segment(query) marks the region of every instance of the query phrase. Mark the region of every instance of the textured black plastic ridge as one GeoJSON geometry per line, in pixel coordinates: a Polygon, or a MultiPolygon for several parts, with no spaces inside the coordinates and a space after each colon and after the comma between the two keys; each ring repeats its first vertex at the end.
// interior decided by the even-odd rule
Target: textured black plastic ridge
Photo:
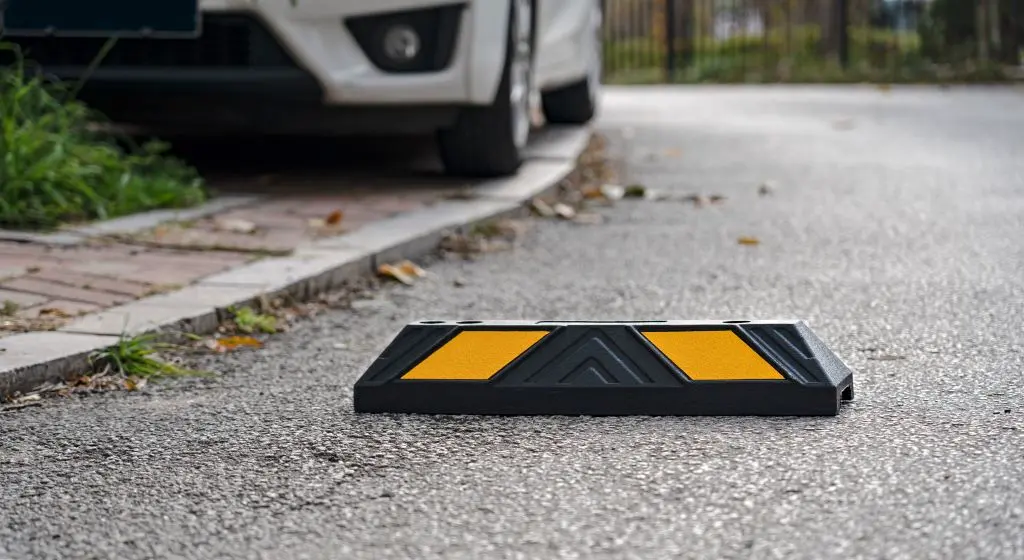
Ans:
{"type": "Polygon", "coordinates": [[[832,416],[839,413],[842,402],[853,399],[853,372],[801,321],[751,321],[707,322],[685,321],[632,322],[453,322],[428,321],[406,325],[353,387],[355,412],[491,415],[708,415],[832,416]],[[641,332],[730,330],[784,377],[778,380],[694,380],[661,353],[641,332]],[[540,330],[547,335],[487,380],[435,380],[401,379],[408,372],[460,332],[475,330],[540,330]]]}

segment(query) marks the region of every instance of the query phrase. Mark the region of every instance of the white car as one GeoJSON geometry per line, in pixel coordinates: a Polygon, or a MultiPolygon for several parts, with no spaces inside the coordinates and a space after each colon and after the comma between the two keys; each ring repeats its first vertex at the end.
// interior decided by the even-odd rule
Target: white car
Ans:
{"type": "MultiPolygon", "coordinates": [[[[601,74],[601,0],[198,0],[200,26],[184,36],[171,33],[159,20],[147,35],[69,20],[71,0],[6,0],[32,15],[11,14],[5,40],[15,40],[46,72],[64,79],[81,77],[111,34],[121,36],[88,79],[81,97],[116,120],[149,125],[159,130],[315,134],[437,134],[442,160],[450,174],[479,176],[507,175],[517,170],[531,127],[531,112],[539,102],[548,123],[587,123],[596,112],[601,74]],[[13,25],[12,20],[36,22],[13,25]]],[[[126,21],[143,21],[155,3],[100,0],[83,5],[120,5],[126,21]]]]}

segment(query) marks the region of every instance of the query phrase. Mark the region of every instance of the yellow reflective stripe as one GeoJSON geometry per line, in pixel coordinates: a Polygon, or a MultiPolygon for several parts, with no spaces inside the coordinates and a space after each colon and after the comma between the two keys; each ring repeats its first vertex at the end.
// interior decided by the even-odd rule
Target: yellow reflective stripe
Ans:
{"type": "Polygon", "coordinates": [[[487,380],[545,336],[549,331],[534,330],[526,331],[498,330],[491,331],[471,330],[461,332],[405,374],[401,379],[446,380],[487,380]]]}
{"type": "Polygon", "coordinates": [[[705,331],[650,331],[642,333],[648,340],[691,379],[699,381],[724,380],[750,380],[785,379],[782,375],[734,333],[729,330],[709,330],[705,331]]]}

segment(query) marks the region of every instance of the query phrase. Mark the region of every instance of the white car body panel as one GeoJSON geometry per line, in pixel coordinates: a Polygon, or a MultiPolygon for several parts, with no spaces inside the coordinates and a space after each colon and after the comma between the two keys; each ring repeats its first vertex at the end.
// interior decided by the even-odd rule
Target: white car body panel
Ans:
{"type": "MultiPolygon", "coordinates": [[[[504,59],[510,0],[466,0],[452,62],[447,68],[439,72],[416,74],[392,74],[377,69],[364,54],[342,22],[345,17],[450,4],[455,2],[442,0],[200,0],[203,12],[244,11],[257,15],[290,53],[322,86],[324,104],[336,106],[398,104],[427,105],[439,104],[486,105],[492,101],[499,83],[504,59]]],[[[596,0],[537,0],[535,86],[542,90],[567,84],[584,78],[587,70],[586,50],[593,35],[596,0]]]]}
{"type": "Polygon", "coordinates": [[[601,16],[598,2],[591,0],[540,0],[539,6],[537,37],[536,79],[540,89],[545,90],[566,85],[582,79],[588,71],[587,63],[592,49],[591,43],[599,32],[601,24],[601,16]]]}

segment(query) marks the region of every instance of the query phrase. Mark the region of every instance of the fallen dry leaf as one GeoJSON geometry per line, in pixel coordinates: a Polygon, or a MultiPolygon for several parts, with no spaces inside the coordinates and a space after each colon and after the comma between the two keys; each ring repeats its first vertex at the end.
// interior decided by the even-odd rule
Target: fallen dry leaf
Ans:
{"type": "Polygon", "coordinates": [[[337,209],[327,215],[324,221],[326,225],[333,226],[337,225],[343,220],[344,214],[341,210],[337,209]]]}
{"type": "Polygon", "coordinates": [[[719,195],[715,194],[717,195],[711,195],[708,199],[710,203],[715,204],[722,202],[727,198],[723,195],[719,195]]]}
{"type": "Polygon", "coordinates": [[[540,216],[546,218],[553,217],[557,214],[554,209],[548,203],[541,199],[538,198],[531,201],[531,207],[534,212],[540,216]]]}
{"type": "Polygon", "coordinates": [[[47,307],[39,310],[38,315],[41,317],[43,317],[71,318],[73,315],[61,309],[53,307],[47,307]]]}
{"type": "Polygon", "coordinates": [[[34,393],[13,399],[7,404],[0,406],[0,412],[13,412],[20,409],[31,407],[37,407],[42,406],[41,397],[38,393],[34,393]]]}
{"type": "Polygon", "coordinates": [[[756,237],[742,236],[737,239],[737,242],[741,245],[746,245],[751,246],[760,244],[760,240],[756,237]]]}
{"type": "Polygon", "coordinates": [[[41,396],[37,393],[31,393],[26,395],[20,396],[10,400],[11,404],[23,404],[32,402],[36,402],[41,400],[41,396]]]}
{"type": "Polygon", "coordinates": [[[414,263],[408,260],[405,260],[398,264],[399,269],[404,273],[411,276],[416,277],[422,277],[427,275],[426,271],[414,263]]]}
{"type": "Polygon", "coordinates": [[[623,198],[625,192],[625,188],[621,186],[609,184],[599,186],[593,185],[584,188],[579,192],[581,199],[610,204],[623,198]]]}
{"type": "Polygon", "coordinates": [[[411,285],[414,283],[414,279],[410,276],[401,271],[401,269],[395,266],[388,264],[383,264],[378,269],[378,274],[382,276],[394,279],[407,285],[411,285]]]}
{"type": "Polygon", "coordinates": [[[257,228],[256,224],[248,220],[236,218],[218,218],[214,220],[214,229],[227,232],[245,234],[251,234],[255,232],[257,228]]]}
{"type": "Polygon", "coordinates": [[[416,276],[413,274],[404,270],[401,265],[383,264],[378,267],[378,275],[396,280],[407,285],[412,285],[415,281],[416,276]]]}
{"type": "Polygon", "coordinates": [[[252,348],[260,348],[264,345],[261,341],[249,336],[229,336],[215,339],[210,342],[212,349],[219,352],[225,352],[234,350],[245,347],[252,348]]]}
{"type": "Polygon", "coordinates": [[[576,215],[576,210],[570,206],[566,204],[562,203],[557,203],[552,207],[556,215],[564,219],[573,219],[576,215]]]}
{"type": "Polygon", "coordinates": [[[124,388],[128,391],[136,391],[140,390],[145,387],[147,383],[147,379],[134,377],[130,377],[125,379],[123,383],[124,388]]]}
{"type": "Polygon", "coordinates": [[[613,201],[621,200],[625,195],[626,190],[624,187],[617,185],[608,184],[600,186],[600,191],[604,198],[613,201]]]}

